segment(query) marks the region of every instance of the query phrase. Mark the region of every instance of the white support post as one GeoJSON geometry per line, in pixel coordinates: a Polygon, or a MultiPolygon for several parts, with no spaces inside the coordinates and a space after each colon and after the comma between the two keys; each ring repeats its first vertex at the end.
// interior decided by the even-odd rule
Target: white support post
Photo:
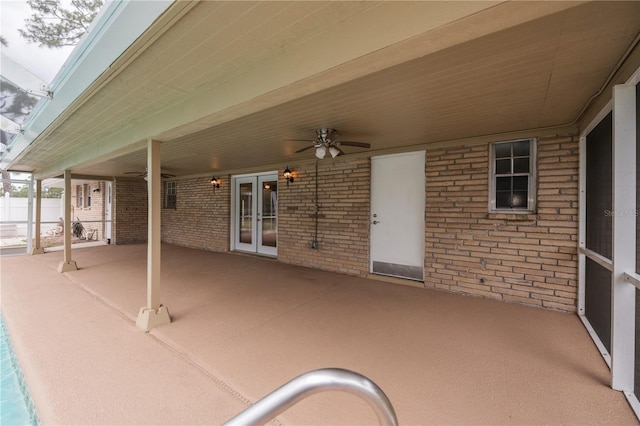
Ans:
{"type": "Polygon", "coordinates": [[[64,173],[64,246],[64,253],[63,260],[59,263],[58,268],[59,273],[76,270],[78,269],[76,262],[72,260],[71,245],[71,237],[72,233],[71,224],[71,204],[72,200],[71,193],[71,170],[65,170],[64,173]]]}
{"type": "Polygon", "coordinates": [[[44,250],[41,246],[41,208],[42,200],[41,202],[42,192],[42,180],[36,180],[35,208],[35,244],[30,253],[32,255],[44,254],[44,250]]]}
{"type": "Polygon", "coordinates": [[[34,181],[34,176],[32,173],[28,185],[28,198],[27,204],[28,208],[27,215],[27,228],[26,232],[27,244],[27,253],[31,253],[33,246],[33,217],[34,209],[33,207],[34,189],[33,185],[34,181]]]}
{"type": "Polygon", "coordinates": [[[634,387],[635,342],[635,309],[636,287],[625,279],[624,272],[635,272],[636,204],[636,137],[635,86],[618,85],[613,88],[613,209],[613,239],[612,308],[611,343],[612,367],[612,387],[617,390],[632,392],[634,387]]]}
{"type": "Polygon", "coordinates": [[[171,322],[167,308],[160,304],[161,252],[161,230],[160,226],[161,216],[161,183],[160,160],[160,141],[148,140],[147,152],[148,212],[148,242],[147,265],[147,305],[140,309],[136,323],[138,327],[145,331],[149,331],[156,326],[171,322]]]}

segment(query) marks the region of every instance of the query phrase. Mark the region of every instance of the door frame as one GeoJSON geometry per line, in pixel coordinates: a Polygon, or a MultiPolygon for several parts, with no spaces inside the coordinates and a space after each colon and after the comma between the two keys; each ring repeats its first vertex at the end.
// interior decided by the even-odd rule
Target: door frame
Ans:
{"type": "MultiPolygon", "coordinates": [[[[238,243],[236,237],[236,233],[238,225],[236,221],[236,206],[238,197],[237,190],[238,181],[249,181],[252,179],[256,186],[266,178],[275,177],[276,182],[278,179],[278,170],[274,171],[270,171],[235,175],[231,176],[230,217],[230,251],[239,251],[269,256],[277,257],[277,247],[274,247],[273,250],[261,250],[259,245],[260,239],[257,232],[257,215],[253,215],[252,222],[252,229],[256,229],[256,235],[253,244],[254,248],[243,246],[238,243]]],[[[257,203],[260,197],[256,197],[255,203],[257,203]]]]}

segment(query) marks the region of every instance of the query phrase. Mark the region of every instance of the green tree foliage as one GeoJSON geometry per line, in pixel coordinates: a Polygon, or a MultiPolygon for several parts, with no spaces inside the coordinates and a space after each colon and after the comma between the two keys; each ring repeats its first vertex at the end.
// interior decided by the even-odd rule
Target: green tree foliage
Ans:
{"type": "Polygon", "coordinates": [[[25,185],[15,186],[17,185],[12,185],[11,196],[11,197],[16,198],[24,198],[28,197],[28,187],[25,185]]]}
{"type": "MultiPolygon", "coordinates": [[[[28,198],[28,185],[10,185],[10,190],[4,190],[4,192],[9,192],[12,198],[28,198]]],[[[43,188],[41,194],[41,198],[62,198],[63,190],[62,188],[57,188],[43,188]]],[[[34,190],[34,198],[35,196],[35,188],[34,190]]]]}
{"type": "Polygon", "coordinates": [[[21,36],[31,43],[36,43],[41,47],[57,48],[76,45],[80,39],[88,30],[89,26],[103,5],[103,0],[72,0],[69,10],[62,7],[59,0],[28,0],[28,4],[35,13],[25,20],[25,29],[18,30],[21,36]]]}
{"type": "Polygon", "coordinates": [[[64,190],[61,188],[43,188],[42,191],[42,195],[41,193],[42,198],[62,198],[62,195],[64,190]]]}

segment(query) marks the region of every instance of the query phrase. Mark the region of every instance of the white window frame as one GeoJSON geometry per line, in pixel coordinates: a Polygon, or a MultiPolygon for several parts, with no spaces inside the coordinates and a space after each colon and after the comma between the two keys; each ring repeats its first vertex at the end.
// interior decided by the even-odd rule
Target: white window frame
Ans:
{"type": "MultiPolygon", "coordinates": [[[[521,138],[519,139],[495,142],[489,144],[489,162],[489,196],[488,209],[489,213],[531,214],[536,212],[537,164],[537,138],[521,138]],[[528,141],[530,142],[528,182],[528,199],[526,208],[496,208],[496,193],[495,146],[500,144],[518,142],[520,141],[528,141]]],[[[511,176],[520,175],[525,175],[518,173],[519,174],[512,173],[511,176]]]]}
{"type": "Polygon", "coordinates": [[[177,209],[177,181],[164,181],[163,184],[164,195],[163,198],[163,209],[177,209]],[[170,194],[174,196],[173,203],[172,205],[169,205],[169,198],[170,194]]]}

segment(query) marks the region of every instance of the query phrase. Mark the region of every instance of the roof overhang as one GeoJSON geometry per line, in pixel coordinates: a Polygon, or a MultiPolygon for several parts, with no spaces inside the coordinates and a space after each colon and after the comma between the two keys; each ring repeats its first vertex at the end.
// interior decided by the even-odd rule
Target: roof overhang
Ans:
{"type": "MultiPolygon", "coordinates": [[[[146,140],[162,140],[163,168],[179,176],[261,167],[304,158],[294,152],[302,147],[289,139],[310,139],[317,127],[337,127],[347,139],[371,142],[373,152],[387,152],[463,140],[494,140],[512,137],[577,132],[580,118],[589,104],[629,61],[637,61],[640,2],[179,2],[172,4],[65,109],[57,112],[53,121],[28,143],[22,154],[2,163],[18,170],[34,171],[38,177],[56,176],[66,168],[85,175],[124,176],[127,171],[144,170],[146,140]]],[[[105,46],[97,42],[88,53],[99,55],[105,46]]],[[[113,30],[108,30],[100,38],[108,39],[113,30]]]]}

